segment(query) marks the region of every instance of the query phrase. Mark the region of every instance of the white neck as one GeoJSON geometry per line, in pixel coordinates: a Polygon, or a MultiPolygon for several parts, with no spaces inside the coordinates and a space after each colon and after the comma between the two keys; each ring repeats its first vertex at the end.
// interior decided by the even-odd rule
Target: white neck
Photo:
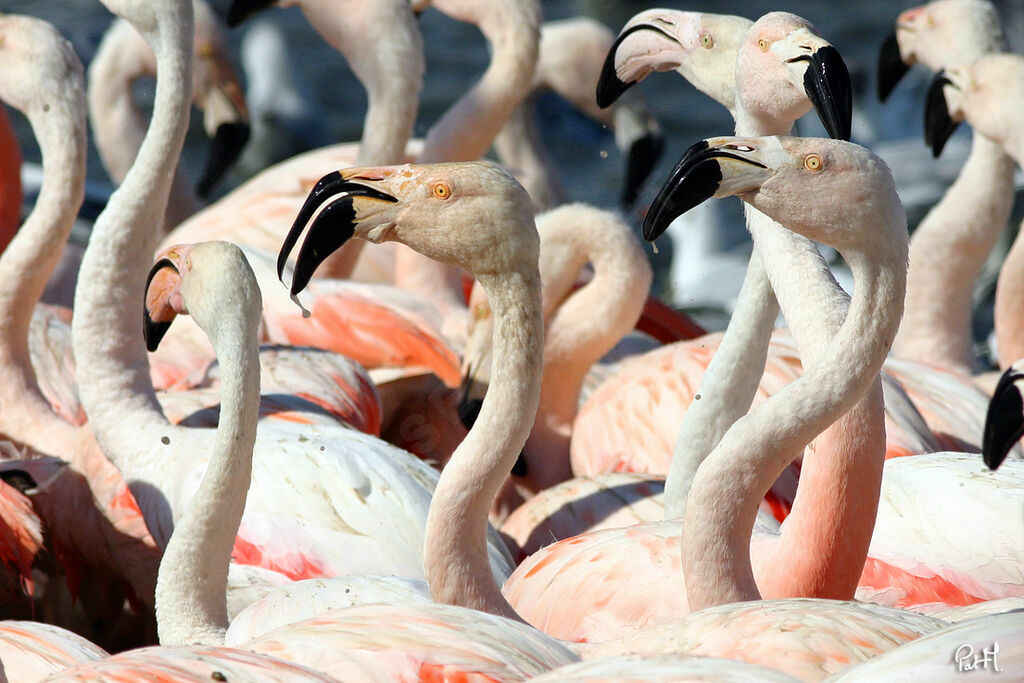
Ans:
{"type": "MultiPolygon", "coordinates": [[[[759,212],[745,207],[748,226],[754,239],[754,248],[731,320],[703,377],[693,400],[687,411],[680,429],[666,481],[664,499],[666,519],[683,519],[693,478],[705,457],[713,450],[728,428],[750,408],[766,363],[768,344],[779,310],[779,305],[765,269],[762,254],[771,252],[764,252],[750,223],[751,217],[759,212]]],[[[736,134],[747,136],[788,134],[792,127],[792,121],[776,121],[759,118],[738,103],[735,108],[736,134]]],[[[805,238],[794,235],[794,245],[803,240],[817,253],[816,248],[805,238]]],[[[792,234],[778,226],[779,232],[792,234]]],[[[766,225],[774,223],[768,219],[766,225]]]]}
{"type": "MultiPolygon", "coordinates": [[[[153,45],[159,72],[152,121],[133,166],[95,224],[81,265],[71,334],[78,367],[81,400],[101,449],[122,472],[143,510],[149,509],[162,486],[160,439],[171,430],[154,396],[142,333],[142,305],[145,282],[166,205],[171,179],[166,169],[174,167],[180,154],[188,122],[193,26],[191,2],[183,2],[171,19],[162,21],[156,35],[147,37],[153,45]]],[[[163,535],[153,519],[147,516],[154,538],[163,535]]]]}
{"type": "Polygon", "coordinates": [[[534,268],[505,275],[480,274],[477,278],[487,294],[494,321],[491,383],[474,426],[453,454],[438,482],[427,517],[424,541],[424,567],[433,598],[439,602],[464,606],[519,619],[496,585],[487,559],[486,534],[488,514],[495,495],[509,473],[528,436],[538,406],[544,338],[539,273],[534,268]]]}
{"type": "Polygon", "coordinates": [[[545,488],[570,477],[568,453],[571,424],[578,411],[579,394],[587,371],[636,325],[649,293],[652,273],[638,240],[616,215],[584,205],[573,203],[537,217],[541,242],[541,268],[544,291],[544,308],[558,306],[546,319],[544,350],[544,370],[537,418],[526,448],[527,458],[543,459],[542,471],[550,480],[532,482],[545,488]],[[571,291],[578,274],[589,261],[595,270],[592,279],[579,290],[571,291]],[[551,294],[558,300],[548,302],[551,294]]]}
{"type": "Polygon", "coordinates": [[[41,98],[26,113],[38,141],[42,156],[43,178],[41,190],[32,212],[0,258],[0,367],[4,376],[0,386],[0,433],[47,452],[58,453],[70,426],[55,416],[39,389],[29,356],[29,328],[33,311],[51,274],[56,267],[84,195],[86,144],[84,92],[80,80],[64,82],[60,97],[41,98]]]}
{"type": "MultiPolygon", "coordinates": [[[[122,182],[135,159],[146,133],[146,121],[136,106],[133,91],[134,81],[155,72],[152,51],[135,29],[126,21],[118,20],[107,31],[89,67],[89,87],[88,92],[89,114],[95,144],[102,163],[112,182],[116,184],[122,182]]],[[[187,179],[176,163],[163,229],[168,230],[199,209],[200,203],[187,179]]]]}
{"type": "MultiPolygon", "coordinates": [[[[750,535],[760,500],[794,454],[855,404],[877,377],[899,323],[905,289],[906,244],[892,225],[880,230],[880,238],[869,236],[873,242],[842,252],[853,271],[856,283],[854,297],[841,328],[813,364],[805,367],[804,375],[735,423],[697,473],[688,501],[683,536],[684,571],[689,605],[694,610],[727,602],[760,599],[750,561],[750,535]]],[[[836,309],[830,317],[843,317],[836,309]]]]}
{"type": "Polygon", "coordinates": [[[997,143],[975,131],[971,151],[957,179],[917,227],[911,242],[905,315],[894,345],[894,355],[971,375],[975,369],[971,327],[973,303],[973,285],[996,241],[1004,229],[1012,207],[1014,162],[997,143]]]}
{"type": "Polygon", "coordinates": [[[495,3],[480,26],[491,47],[491,61],[482,78],[435,123],[428,133],[419,159],[422,163],[444,161],[467,161],[479,159],[485,154],[512,111],[526,96],[531,88],[538,55],[540,10],[537,2],[527,1],[495,3]]]}
{"type": "MultiPolygon", "coordinates": [[[[187,510],[177,522],[160,564],[155,596],[160,645],[222,645],[228,624],[226,593],[231,553],[244,509],[251,477],[253,450],[256,439],[260,394],[259,354],[256,331],[245,326],[245,319],[258,319],[258,315],[248,315],[234,320],[224,317],[214,326],[206,326],[223,372],[219,425],[206,471],[187,510]]],[[[258,302],[259,297],[248,300],[258,302]]]]}

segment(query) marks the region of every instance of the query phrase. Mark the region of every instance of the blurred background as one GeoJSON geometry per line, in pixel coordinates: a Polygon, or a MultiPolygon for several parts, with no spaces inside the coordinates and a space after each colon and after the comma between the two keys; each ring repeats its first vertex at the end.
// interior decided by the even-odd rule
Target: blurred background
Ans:
{"type": "MultiPolygon", "coordinates": [[[[855,87],[853,140],[872,148],[890,163],[913,227],[954,178],[967,152],[969,137],[963,125],[938,161],[932,159],[922,140],[923,96],[931,75],[922,68],[911,69],[884,106],[875,95],[875,63],[879,47],[898,14],[918,1],[837,3],[824,0],[795,0],[785,3],[750,0],[651,2],[596,0],[542,0],[545,21],[584,15],[596,18],[616,33],[634,13],[656,6],[741,15],[754,19],[771,10],[786,10],[807,18],[840,51],[850,70],[855,87]]],[[[269,160],[300,152],[305,147],[359,139],[366,105],[364,90],[341,56],[320,38],[297,8],[274,8],[230,31],[237,64],[249,32],[269,26],[283,36],[292,85],[303,94],[318,123],[300,140],[281,140],[250,151],[215,193],[222,194],[254,173],[269,160]]],[[[624,164],[611,135],[552,94],[538,99],[538,123],[571,198],[610,208],[618,203],[624,164]]],[[[482,73],[489,59],[486,42],[475,26],[459,23],[430,8],[419,19],[424,38],[427,68],[415,133],[421,136],[482,73]]],[[[696,91],[677,74],[654,74],[638,86],[665,134],[665,152],[631,212],[636,222],[679,156],[696,140],[733,131],[728,111],[696,91]]],[[[73,44],[87,66],[112,16],[97,0],[63,0],[59,2],[4,0],[2,11],[34,15],[54,23],[73,44]]],[[[679,307],[695,313],[711,327],[723,327],[728,312],[712,310],[694,291],[694,268],[672,272],[668,263],[684,246],[666,239],[652,257],[659,274],[657,291],[679,307]]],[[[996,0],[1012,48],[1020,53],[1024,27],[1024,0],[996,0]]],[[[193,178],[200,175],[207,145],[199,116],[194,115],[183,159],[193,178]]],[[[26,161],[38,161],[38,152],[25,120],[11,110],[26,161]]],[[[991,290],[990,277],[978,284],[979,316],[976,336],[983,341],[991,327],[984,309],[991,290]]],[[[89,160],[89,178],[100,197],[110,185],[93,149],[89,160]]],[[[710,220],[734,223],[739,215],[738,200],[712,209],[710,220]]],[[[821,135],[825,133],[812,112],[798,123],[798,134],[821,135]]],[[[143,107],[151,101],[153,82],[140,82],[135,96],[143,107]]],[[[226,10],[228,0],[211,0],[216,9],[226,10]]],[[[743,244],[719,245],[743,252],[743,244]]]]}

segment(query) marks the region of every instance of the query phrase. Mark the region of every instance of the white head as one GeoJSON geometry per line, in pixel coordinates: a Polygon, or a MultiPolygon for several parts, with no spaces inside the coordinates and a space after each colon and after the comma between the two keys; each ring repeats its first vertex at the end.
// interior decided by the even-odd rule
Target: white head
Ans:
{"type": "Polygon", "coordinates": [[[864,250],[880,240],[897,240],[906,250],[907,236],[905,215],[889,169],[881,159],[865,148],[852,143],[831,139],[769,136],[760,138],[726,137],[706,139],[690,148],[654,201],[644,223],[644,237],[653,240],[680,214],[711,197],[737,196],[794,232],[844,251],[856,249],[864,250]]]}
{"type": "Polygon", "coordinates": [[[750,29],[739,49],[736,65],[737,106],[759,118],[771,121],[792,122],[814,107],[831,137],[849,140],[852,111],[852,90],[847,69],[837,50],[827,41],[821,37],[810,23],[798,16],[783,12],[772,12],[758,19],[750,29]]]}
{"type": "Polygon", "coordinates": [[[630,86],[656,71],[676,70],[698,89],[732,111],[735,100],[735,86],[734,71],[737,51],[752,23],[744,17],[663,9],[652,9],[637,14],[629,20],[608,52],[597,90],[597,102],[602,107],[608,107],[630,86]]]}
{"type": "Polygon", "coordinates": [[[525,190],[505,171],[491,162],[478,161],[346,169],[323,177],[313,189],[285,241],[278,262],[280,276],[289,253],[312,216],[321,206],[325,207],[314,219],[297,258],[292,293],[300,292],[322,260],[352,236],[376,243],[395,240],[433,259],[462,267],[477,276],[536,268],[539,241],[532,213],[532,204],[525,190]]]}
{"type": "Polygon", "coordinates": [[[53,26],[44,21],[26,16],[0,14],[0,79],[0,99],[31,117],[42,114],[45,109],[75,94],[84,103],[83,71],[81,64],[72,47],[53,26]],[[76,93],[67,92],[68,88],[76,89],[76,93]]]}
{"type": "Polygon", "coordinates": [[[1020,164],[1024,158],[1024,57],[1009,53],[984,56],[966,65],[956,66],[938,74],[928,92],[925,115],[926,139],[937,156],[959,122],[966,120],[974,129],[1007,148],[1020,164]]]}

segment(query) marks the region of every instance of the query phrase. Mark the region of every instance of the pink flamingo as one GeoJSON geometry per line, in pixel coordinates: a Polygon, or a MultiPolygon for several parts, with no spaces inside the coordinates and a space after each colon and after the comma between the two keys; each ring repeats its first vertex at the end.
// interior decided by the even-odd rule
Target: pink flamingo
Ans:
{"type": "MultiPolygon", "coordinates": [[[[239,249],[226,243],[213,242],[178,248],[156,263],[149,283],[147,297],[147,330],[152,340],[175,313],[188,313],[210,332],[226,365],[233,353],[250,358],[229,385],[225,377],[224,400],[216,445],[189,507],[177,522],[161,563],[156,592],[157,619],[161,645],[224,645],[228,619],[229,563],[243,512],[254,498],[246,495],[250,480],[258,481],[258,472],[254,471],[253,448],[258,443],[256,409],[259,381],[254,362],[259,291],[239,249]]],[[[417,652],[417,661],[402,657],[398,668],[389,652],[379,657],[381,669],[395,673],[411,665],[420,670],[476,670],[480,665],[504,672],[521,666],[525,674],[537,673],[538,647],[552,649],[553,665],[572,661],[570,652],[531,629],[493,617],[490,625],[480,626],[478,615],[451,607],[404,605],[388,618],[372,611],[378,627],[370,629],[358,621],[359,614],[349,612],[340,624],[328,616],[273,632],[251,641],[232,642],[234,646],[293,659],[344,679],[356,676],[351,652],[370,639],[381,649],[381,626],[387,624],[392,633],[398,628],[418,644],[405,653],[417,652]],[[482,642],[500,642],[493,654],[479,653],[482,642]],[[319,647],[330,642],[329,663],[322,662],[319,647]],[[297,640],[306,643],[300,654],[292,649],[297,640]],[[348,645],[338,631],[348,629],[348,645]]],[[[405,595],[388,576],[378,579],[386,596],[405,595]]],[[[292,607],[300,595],[315,599],[316,593],[292,593],[292,607]]],[[[374,602],[379,601],[383,590],[371,588],[374,602]]]]}
{"type": "MultiPolygon", "coordinates": [[[[971,151],[956,181],[917,227],[912,238],[906,314],[894,344],[894,355],[970,376],[976,371],[971,331],[972,286],[1009,217],[1013,194],[1013,161],[995,140],[975,130],[971,151]]],[[[937,0],[901,13],[879,54],[879,96],[883,102],[910,65],[921,64],[933,71],[967,63],[983,55],[1007,50],[1001,24],[994,6],[986,0],[937,0]]]]}
{"type": "MultiPolygon", "coordinates": [[[[338,229],[336,216],[348,216],[344,229],[368,241],[402,240],[430,255],[443,256],[472,271],[486,289],[494,317],[496,334],[491,385],[472,430],[442,472],[428,518],[424,560],[432,596],[439,602],[467,606],[516,619],[520,617],[484,572],[487,564],[481,540],[490,504],[528,436],[539,395],[542,348],[542,312],[539,273],[536,266],[537,242],[525,193],[490,166],[449,164],[349,169],[323,179],[320,192],[309,198],[314,207],[328,205],[309,229],[291,288],[300,288],[325,255],[314,248],[326,230],[338,229]],[[503,218],[502,240],[482,239],[484,227],[503,218]],[[444,219],[450,225],[472,225],[471,239],[460,239],[463,231],[432,229],[444,219]],[[493,194],[501,190],[498,203],[481,191],[484,186],[493,194]]],[[[854,621],[886,632],[852,649],[841,636],[827,639],[839,649],[814,660],[833,669],[879,652],[935,628],[940,622],[921,615],[900,615],[896,626],[892,621],[894,613],[881,606],[859,611],[849,605],[816,602],[840,624],[842,614],[857,610],[854,621]]],[[[890,179],[870,154],[851,145],[834,150],[826,145],[819,154],[830,163],[843,151],[861,163],[844,176],[849,183],[860,183],[865,161],[874,181],[888,184],[883,205],[864,202],[864,213],[875,211],[890,220],[888,233],[896,231],[898,202],[890,179]]],[[[906,264],[898,258],[877,258],[880,284],[895,269],[895,286],[857,288],[860,296],[894,303],[895,314],[879,316],[878,324],[895,330],[902,294],[900,273],[906,264]]],[[[807,150],[782,153],[784,143],[774,141],[772,164],[802,169],[807,150]]],[[[852,388],[842,400],[849,405],[872,380],[878,367],[853,370],[852,388]]],[[[595,595],[595,585],[577,580],[573,602],[560,597],[562,606],[604,596],[595,595]]],[[[786,619],[813,604],[797,601],[773,610],[786,619]]],[[[883,332],[872,353],[872,360],[880,366],[888,340],[883,332]]],[[[826,405],[818,422],[833,419],[842,406],[826,405]]],[[[846,156],[838,156],[837,173],[845,167],[846,156]]],[[[294,228],[297,233],[306,227],[302,220],[294,228]]],[[[781,412],[782,394],[775,400],[781,412]]],[[[672,591],[678,593],[678,575],[672,591]]],[[[330,618],[343,619],[344,611],[330,618]]],[[[623,557],[614,560],[621,567],[623,557]]]]}
{"type": "MultiPolygon", "coordinates": [[[[954,66],[937,76],[929,92],[926,115],[926,135],[934,148],[940,150],[945,140],[959,121],[966,120],[976,131],[998,143],[1019,166],[1024,162],[1024,145],[1014,128],[1020,119],[1014,107],[1024,98],[1024,92],[1014,80],[1007,80],[1003,89],[1001,85],[1003,79],[1018,78],[1023,68],[1014,54],[1007,53],[982,56],[968,64],[954,66]]],[[[1024,349],[1017,338],[1020,330],[1020,313],[1024,292],[1018,281],[1024,266],[1024,243],[1016,239],[1000,270],[996,300],[996,332],[998,352],[1002,366],[1006,367],[1024,354],[1024,349]]]]}
{"type": "MultiPolygon", "coordinates": [[[[130,482],[151,533],[163,546],[198,486],[196,465],[206,462],[228,415],[222,402],[219,431],[171,426],[157,404],[150,380],[141,324],[128,293],[135,284],[143,292],[156,236],[152,229],[163,210],[171,178],[156,171],[176,161],[186,129],[191,55],[191,33],[179,33],[180,17],[173,14],[165,23],[139,25],[138,14],[134,25],[154,47],[159,70],[154,116],[132,169],[95,224],[82,267],[82,285],[77,288],[72,334],[79,374],[81,398],[97,441],[130,482]],[[182,449],[194,455],[186,460],[165,457],[182,449]]],[[[419,551],[434,472],[410,455],[362,433],[336,425],[303,425],[282,421],[261,421],[247,512],[236,539],[235,554],[241,563],[259,566],[292,578],[375,571],[414,576],[422,572],[419,551]],[[367,457],[374,465],[358,464],[367,457]]],[[[223,334],[210,339],[227,347],[219,352],[224,394],[251,388],[257,354],[255,346],[241,354],[223,334]]],[[[247,332],[254,334],[259,321],[258,287],[245,290],[254,312],[247,313],[247,332]]],[[[496,571],[504,572],[508,560],[495,545],[496,571]]],[[[173,260],[188,260],[188,251],[165,255],[173,260]]]]}
{"type": "Polygon", "coordinates": [[[138,599],[150,605],[159,553],[126,484],[95,444],[90,431],[65,422],[44,397],[30,362],[29,327],[34,307],[60,254],[52,245],[65,242],[82,196],[85,160],[85,99],[81,66],[69,44],[47,23],[24,17],[8,16],[3,19],[5,68],[1,72],[20,77],[2,79],[0,98],[25,111],[42,148],[44,183],[33,211],[0,260],[3,283],[0,287],[1,334],[0,363],[6,380],[0,383],[0,433],[37,453],[56,454],[68,460],[69,467],[54,483],[34,496],[34,502],[51,535],[52,546],[67,566],[71,592],[77,591],[81,565],[89,565],[96,587],[104,575],[125,578],[138,599]]]}

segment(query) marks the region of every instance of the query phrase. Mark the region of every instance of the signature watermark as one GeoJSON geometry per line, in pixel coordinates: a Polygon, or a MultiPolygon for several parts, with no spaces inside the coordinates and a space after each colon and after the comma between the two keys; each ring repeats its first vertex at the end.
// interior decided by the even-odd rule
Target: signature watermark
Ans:
{"type": "Polygon", "coordinates": [[[958,672],[967,672],[979,670],[987,670],[991,667],[992,672],[1003,672],[998,663],[999,646],[997,642],[993,642],[991,646],[983,649],[979,652],[970,644],[961,645],[955,652],[953,657],[958,672]]]}

